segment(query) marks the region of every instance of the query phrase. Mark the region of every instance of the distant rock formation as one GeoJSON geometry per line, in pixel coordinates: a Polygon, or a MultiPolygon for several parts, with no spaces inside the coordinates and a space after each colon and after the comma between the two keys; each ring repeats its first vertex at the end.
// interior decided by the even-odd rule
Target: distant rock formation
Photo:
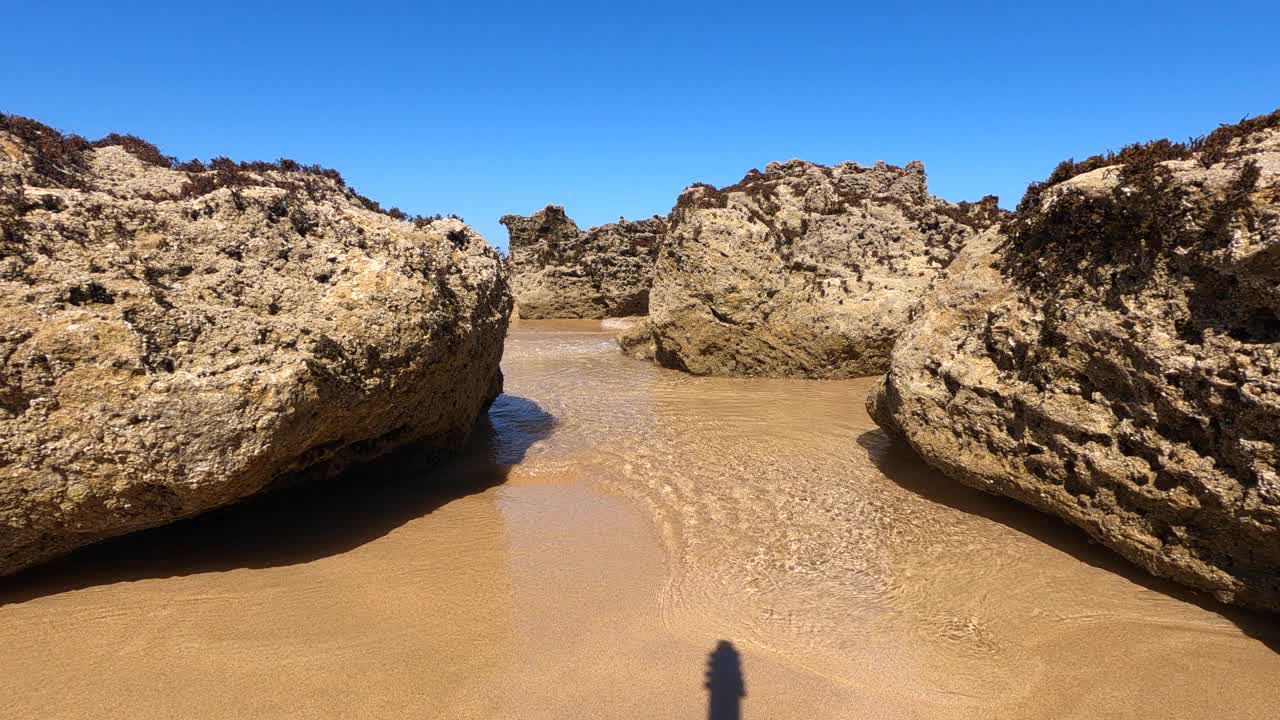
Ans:
{"type": "Polygon", "coordinates": [[[1146,570],[1244,605],[1280,611],[1280,116],[1280,112],[1221,129],[1187,146],[1160,141],[1058,167],[1046,183],[1031,186],[1011,223],[969,245],[932,292],[898,343],[882,387],[867,402],[880,425],[903,436],[930,463],[966,485],[1005,495],[1066,520],[1146,570]]]}
{"type": "Polygon", "coordinates": [[[630,330],[619,339],[625,353],[698,374],[838,378],[883,373],[894,341],[908,320],[908,312],[968,240],[1003,216],[992,196],[974,204],[953,204],[928,195],[923,164],[915,161],[902,168],[880,163],[870,168],[851,163],[831,167],[796,160],[769,164],[763,173],[753,170],[740,183],[721,189],[699,184],[684,191],[671,215],[671,227],[657,264],[649,321],[630,330]]]}
{"type": "Polygon", "coordinates": [[[623,220],[581,231],[560,206],[550,205],[530,216],[506,215],[499,220],[509,231],[509,263],[519,316],[526,319],[619,317],[645,314],[648,310],[654,263],[666,229],[666,220],[658,216],[640,221],[623,220]]]}
{"type": "Polygon", "coordinates": [[[456,219],[397,220],[347,187],[336,172],[289,162],[238,164],[225,159],[180,165],[137,137],[111,136],[93,144],[20,117],[0,115],[0,574],[10,573],[86,544],[206,511],[280,484],[330,472],[408,442],[448,449],[458,445],[502,386],[499,364],[512,301],[497,253],[476,233],[456,219]]]}

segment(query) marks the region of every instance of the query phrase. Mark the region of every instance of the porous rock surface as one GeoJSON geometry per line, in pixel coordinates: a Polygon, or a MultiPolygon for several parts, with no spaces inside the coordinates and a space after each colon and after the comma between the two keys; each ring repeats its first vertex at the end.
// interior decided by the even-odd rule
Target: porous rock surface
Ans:
{"type": "Polygon", "coordinates": [[[0,116],[0,477],[0,575],[102,539],[157,525],[223,505],[277,485],[333,472],[344,465],[410,442],[445,451],[460,442],[501,387],[499,362],[512,299],[497,255],[479,235],[457,220],[397,221],[345,186],[336,173],[289,163],[241,165],[218,159],[212,166],[179,166],[135,138],[114,136],[96,147],[23,118],[0,116]]]}
{"type": "Polygon", "coordinates": [[[887,376],[867,406],[882,427],[902,435],[930,463],[966,485],[1011,497],[1068,521],[1147,571],[1245,605],[1280,611],[1280,113],[1219,130],[1186,147],[1162,141],[1059,167],[1047,183],[1032,186],[1006,230],[992,230],[967,247],[927,299],[897,344],[887,376]]]}
{"type": "Polygon", "coordinates": [[[632,328],[619,339],[625,353],[696,374],[836,378],[884,372],[893,342],[907,321],[908,311],[968,240],[1002,216],[993,196],[978,203],[951,204],[928,194],[923,164],[915,161],[902,168],[880,163],[871,168],[849,163],[831,167],[796,160],[769,164],[763,173],[753,170],[740,183],[722,189],[696,184],[683,192],[671,214],[671,225],[657,262],[648,322],[632,328]]]}
{"type": "Polygon", "coordinates": [[[506,215],[499,220],[509,231],[509,268],[519,316],[528,319],[624,317],[645,314],[648,310],[654,263],[666,229],[666,220],[658,216],[645,220],[611,223],[581,231],[560,206],[550,205],[530,216],[506,215]]]}

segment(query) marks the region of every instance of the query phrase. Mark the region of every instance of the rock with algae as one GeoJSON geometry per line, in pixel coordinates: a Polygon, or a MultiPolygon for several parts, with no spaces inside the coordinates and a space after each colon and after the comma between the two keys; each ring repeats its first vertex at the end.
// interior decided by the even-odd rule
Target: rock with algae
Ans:
{"type": "Polygon", "coordinates": [[[836,378],[884,372],[892,344],[907,322],[909,311],[970,238],[1002,217],[994,196],[977,203],[952,204],[928,194],[923,164],[915,161],[902,168],[880,163],[871,168],[849,163],[831,167],[796,160],[768,165],[764,173],[753,171],[737,184],[720,189],[696,184],[683,192],[671,214],[671,227],[660,253],[651,296],[649,321],[633,328],[619,338],[625,353],[696,374],[836,378]]]}
{"type": "Polygon", "coordinates": [[[137,138],[113,136],[93,144],[17,116],[0,116],[0,489],[0,574],[10,573],[86,544],[206,511],[284,483],[319,475],[411,442],[446,451],[459,443],[501,388],[499,365],[512,300],[498,256],[479,235],[457,220],[398,221],[347,187],[336,173],[290,162],[238,164],[225,160],[180,166],[137,138]]]}
{"type": "Polygon", "coordinates": [[[1076,163],[1063,163],[1046,182],[1032,186],[1012,222],[968,245],[925,301],[894,349],[889,373],[867,404],[881,426],[904,437],[930,463],[964,484],[1008,496],[1066,520],[1146,570],[1244,605],[1280,611],[1280,111],[1217,131],[1187,146],[1160,141],[1076,163]]]}
{"type": "Polygon", "coordinates": [[[509,261],[519,317],[529,319],[605,318],[641,315],[647,313],[655,259],[666,230],[666,219],[656,216],[646,220],[633,221],[623,220],[581,231],[560,206],[549,205],[530,216],[506,215],[499,220],[509,231],[509,261]]]}

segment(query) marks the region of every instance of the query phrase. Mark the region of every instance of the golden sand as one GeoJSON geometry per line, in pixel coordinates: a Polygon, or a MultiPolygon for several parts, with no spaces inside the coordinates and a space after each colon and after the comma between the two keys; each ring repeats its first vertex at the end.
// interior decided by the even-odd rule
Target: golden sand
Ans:
{"type": "Polygon", "coordinates": [[[1274,718],[1280,644],[1273,619],[1229,609],[1146,575],[1052,518],[947,481],[873,426],[861,405],[870,383],[696,378],[624,358],[599,322],[524,322],[513,328],[504,362],[508,392],[462,457],[438,467],[406,453],[329,483],[297,488],[186,522],[95,547],[0,584],[0,690],[6,718],[707,718],[706,661],[721,640],[732,643],[741,672],[743,718],[1274,718]]]}

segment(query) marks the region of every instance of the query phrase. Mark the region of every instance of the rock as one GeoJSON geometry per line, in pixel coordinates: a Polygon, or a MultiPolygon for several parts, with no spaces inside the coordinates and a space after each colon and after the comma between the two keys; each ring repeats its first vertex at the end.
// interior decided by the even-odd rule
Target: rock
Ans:
{"type": "Polygon", "coordinates": [[[1189,147],[1162,141],[1059,167],[1045,184],[1032,186],[1006,229],[989,231],[966,248],[924,303],[893,351],[890,371],[867,404],[877,423],[905,438],[925,460],[966,485],[1011,497],[1066,520],[1146,570],[1243,605],[1280,611],[1280,112],[1221,129],[1189,147]]]}
{"type": "Polygon", "coordinates": [[[638,320],[622,330],[618,337],[618,343],[623,353],[638,360],[652,361],[656,360],[657,349],[653,326],[647,316],[638,320]]]}
{"type": "Polygon", "coordinates": [[[506,215],[499,220],[509,231],[509,259],[513,288],[520,317],[526,319],[619,317],[645,314],[648,310],[654,263],[666,229],[666,220],[658,216],[640,221],[623,220],[581,231],[560,206],[549,205],[531,216],[506,215]]]}
{"type": "Polygon", "coordinates": [[[108,138],[96,146],[22,118],[0,115],[0,480],[0,575],[12,572],[86,544],[196,514],[282,484],[334,472],[344,465],[411,442],[444,451],[459,444],[501,387],[500,360],[512,299],[496,252],[458,219],[397,221],[347,187],[336,173],[287,161],[238,165],[221,158],[209,169],[193,163],[180,166],[137,138],[108,138]]]}
{"type": "Polygon", "coordinates": [[[833,378],[867,375],[885,371],[893,342],[907,321],[908,311],[969,239],[1002,216],[993,196],[975,204],[946,202],[928,195],[923,164],[915,161],[902,168],[881,164],[868,168],[849,163],[831,167],[796,160],[770,164],[764,173],[752,170],[739,184],[720,189],[696,184],[682,193],[671,216],[671,227],[658,259],[648,323],[626,332],[619,341],[627,353],[700,375],[740,375],[833,378]]]}

